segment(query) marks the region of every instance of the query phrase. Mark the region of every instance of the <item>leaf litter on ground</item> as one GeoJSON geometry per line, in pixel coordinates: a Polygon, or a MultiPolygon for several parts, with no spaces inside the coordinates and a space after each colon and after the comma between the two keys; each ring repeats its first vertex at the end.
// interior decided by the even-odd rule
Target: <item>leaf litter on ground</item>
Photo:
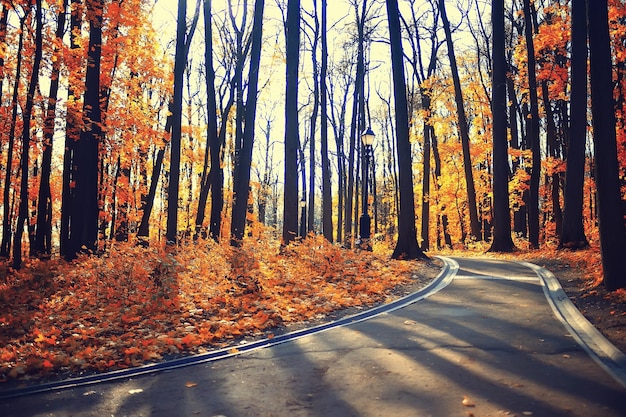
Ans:
{"type": "Polygon", "coordinates": [[[144,248],[130,244],[117,244],[100,256],[82,256],[71,264],[60,260],[32,260],[17,272],[4,265],[0,277],[0,303],[4,306],[0,316],[0,381],[33,380],[128,368],[177,356],[201,353],[233,345],[247,337],[272,337],[277,330],[319,319],[339,310],[375,305],[400,295],[395,289],[402,285],[425,286],[434,275],[424,276],[419,272],[428,267],[428,261],[390,261],[388,247],[380,245],[372,252],[348,250],[329,243],[321,237],[311,236],[284,249],[277,243],[251,239],[239,248],[207,241],[182,244],[175,248],[144,248]]]}

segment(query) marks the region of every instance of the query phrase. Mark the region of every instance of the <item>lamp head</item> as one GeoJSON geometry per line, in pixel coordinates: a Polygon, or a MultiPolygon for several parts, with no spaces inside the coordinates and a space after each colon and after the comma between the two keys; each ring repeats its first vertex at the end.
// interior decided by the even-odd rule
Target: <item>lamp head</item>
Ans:
{"type": "Polygon", "coordinates": [[[374,133],[370,127],[368,127],[361,135],[361,137],[362,141],[365,146],[372,146],[374,142],[375,138],[375,134],[374,133]]]}

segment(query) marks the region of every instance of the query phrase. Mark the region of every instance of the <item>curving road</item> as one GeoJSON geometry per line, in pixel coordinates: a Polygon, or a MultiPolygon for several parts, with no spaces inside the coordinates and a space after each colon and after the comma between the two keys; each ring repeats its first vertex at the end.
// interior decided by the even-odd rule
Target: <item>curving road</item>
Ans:
{"type": "Polygon", "coordinates": [[[623,354],[606,342],[572,311],[548,272],[532,265],[499,260],[446,258],[447,266],[433,288],[378,314],[360,318],[353,323],[301,334],[275,345],[204,363],[113,381],[4,399],[0,400],[0,415],[5,416],[319,416],[433,416],[438,417],[465,416],[619,417],[626,415],[626,365],[623,354]]]}

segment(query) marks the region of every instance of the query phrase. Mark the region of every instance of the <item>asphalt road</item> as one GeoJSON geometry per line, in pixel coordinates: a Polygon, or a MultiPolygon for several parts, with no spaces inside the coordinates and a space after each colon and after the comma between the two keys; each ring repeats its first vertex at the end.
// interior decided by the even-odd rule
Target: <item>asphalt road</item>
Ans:
{"type": "Polygon", "coordinates": [[[187,367],[121,380],[0,400],[0,415],[6,417],[21,416],[268,416],[433,416],[437,417],[534,416],[622,417],[626,415],[626,389],[623,382],[601,367],[555,315],[544,293],[544,286],[535,271],[520,263],[482,259],[457,259],[460,268],[446,287],[411,305],[347,326],[342,326],[236,356],[187,367]]]}

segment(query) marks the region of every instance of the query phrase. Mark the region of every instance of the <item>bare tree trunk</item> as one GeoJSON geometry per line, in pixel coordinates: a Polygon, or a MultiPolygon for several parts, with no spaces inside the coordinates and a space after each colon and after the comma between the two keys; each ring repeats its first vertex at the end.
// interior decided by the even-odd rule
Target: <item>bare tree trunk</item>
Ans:
{"type": "Polygon", "coordinates": [[[296,238],[298,229],[298,215],[297,154],[299,142],[298,119],[298,80],[300,33],[300,0],[288,0],[287,10],[286,39],[286,94],[285,117],[286,121],[285,138],[285,161],[283,221],[282,245],[288,245],[296,238]]]}
{"type": "Polygon", "coordinates": [[[585,159],[585,149],[587,126],[587,36],[586,5],[584,0],[572,0],[571,8],[572,32],[571,81],[570,137],[567,158],[564,199],[563,227],[559,243],[559,247],[577,249],[587,247],[588,243],[584,230],[583,217],[583,198],[585,159]]]}
{"type": "Polygon", "coordinates": [[[409,122],[403,59],[402,42],[400,29],[398,5],[397,0],[386,0],[390,36],[392,69],[393,75],[394,98],[396,107],[396,122],[399,176],[400,204],[398,219],[398,240],[392,256],[393,259],[417,259],[426,257],[419,247],[417,240],[417,234],[415,220],[415,208],[409,136],[409,122]]]}
{"type": "MultiPolygon", "coordinates": [[[[57,98],[59,86],[60,63],[60,59],[53,61],[50,87],[47,107],[44,120],[43,154],[42,159],[42,165],[37,210],[37,214],[36,233],[33,248],[33,252],[38,256],[50,257],[51,251],[52,219],[52,202],[50,186],[50,178],[52,161],[53,139],[55,127],[57,98]]],[[[66,10],[68,6],[68,0],[64,0],[63,7],[58,13],[57,29],[55,35],[56,39],[61,42],[65,31],[66,15],[66,10]]],[[[55,45],[53,54],[58,58],[60,51],[59,47],[55,45]]]]}
{"type": "Polygon", "coordinates": [[[508,152],[507,121],[507,103],[506,90],[507,68],[505,50],[504,0],[492,0],[493,53],[492,100],[493,128],[493,197],[494,213],[493,222],[494,226],[493,239],[490,251],[507,252],[514,250],[514,246],[511,235],[511,223],[508,184],[509,175],[508,152]]]}
{"type": "Polygon", "coordinates": [[[321,144],[322,182],[322,227],[324,236],[329,242],[333,242],[332,199],[330,165],[328,146],[328,108],[327,97],[328,93],[326,84],[328,60],[327,29],[327,0],[322,0],[321,6],[322,10],[321,52],[320,87],[321,124],[320,128],[321,144]]]}
{"type": "Polygon", "coordinates": [[[316,192],[315,181],[316,177],[315,173],[316,159],[316,141],[315,136],[320,103],[320,80],[317,57],[316,53],[319,34],[319,23],[316,15],[315,18],[315,32],[313,36],[312,54],[313,80],[314,89],[313,94],[313,109],[311,114],[309,148],[309,188],[308,193],[309,195],[307,221],[307,228],[308,232],[314,232],[315,214],[315,204],[316,200],[315,196],[316,192]]]}
{"type": "Polygon", "coordinates": [[[527,124],[528,138],[532,154],[532,163],[528,205],[528,216],[529,242],[532,248],[539,248],[539,186],[541,170],[541,159],[539,137],[539,121],[535,55],[533,36],[531,13],[530,0],[523,0],[524,7],[525,34],[527,46],[530,105],[530,119],[527,124]]]}
{"type": "Polygon", "coordinates": [[[17,60],[15,74],[15,80],[13,88],[12,104],[12,113],[9,131],[9,138],[7,156],[5,177],[3,195],[3,226],[2,241],[0,245],[0,257],[8,258],[11,250],[12,227],[13,217],[11,214],[11,191],[12,173],[13,155],[15,144],[15,133],[18,115],[18,96],[20,85],[22,62],[22,57],[25,23],[28,13],[26,13],[20,20],[20,32],[17,51],[17,60]]]}
{"type": "Polygon", "coordinates": [[[234,200],[232,212],[231,233],[231,245],[237,246],[241,245],[245,230],[250,181],[250,172],[254,139],[257,100],[258,80],[260,62],[262,38],[262,24],[264,9],[264,0],[256,0],[253,20],[251,57],[248,80],[248,93],[245,111],[245,129],[243,135],[243,146],[238,160],[236,176],[237,180],[234,185],[234,200]]]}
{"type": "Polygon", "coordinates": [[[34,102],[34,98],[38,85],[40,64],[41,64],[43,45],[43,23],[42,0],[36,0],[35,5],[35,22],[36,26],[35,41],[35,55],[33,60],[25,106],[22,114],[23,124],[21,162],[20,167],[21,172],[20,195],[20,199],[18,213],[18,217],[14,239],[13,262],[13,268],[20,269],[22,262],[22,239],[24,228],[28,218],[29,192],[28,182],[29,180],[29,156],[31,136],[30,132],[31,128],[31,121],[34,102]]]}
{"type": "Polygon", "coordinates": [[[473,237],[477,240],[481,240],[481,225],[478,217],[475,186],[473,176],[470,148],[469,128],[465,111],[461,87],[451,34],[450,26],[445,9],[445,4],[444,0],[439,0],[439,7],[446,37],[448,52],[455,92],[455,98],[458,116],[459,130],[463,152],[463,156],[466,186],[470,219],[470,230],[473,237]]]}
{"type": "Polygon", "coordinates": [[[178,0],[177,28],[176,47],[174,69],[174,88],[172,108],[172,130],[170,146],[170,165],[167,206],[166,238],[168,244],[176,244],[178,240],[178,210],[179,188],[180,164],[182,110],[184,71],[186,64],[185,48],[186,32],[186,16],[187,0],[178,0]]]}
{"type": "Polygon", "coordinates": [[[609,33],[607,0],[587,1],[590,62],[595,169],[599,216],[600,240],[604,278],[604,286],[610,291],[626,287],[626,276],[623,271],[623,259],[626,252],[626,240],[619,181],[616,136],[615,128],[616,124],[613,94],[611,49],[609,33]]]}

